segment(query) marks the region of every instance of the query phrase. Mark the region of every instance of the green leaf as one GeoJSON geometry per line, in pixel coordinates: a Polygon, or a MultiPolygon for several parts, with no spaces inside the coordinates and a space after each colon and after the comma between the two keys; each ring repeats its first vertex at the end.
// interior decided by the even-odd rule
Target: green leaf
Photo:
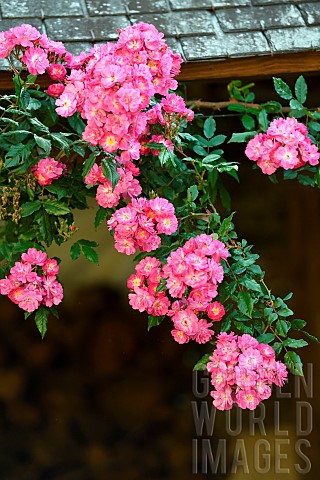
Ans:
{"type": "Polygon", "coordinates": [[[245,286],[248,290],[254,290],[252,291],[262,292],[260,284],[253,279],[245,278],[244,278],[241,280],[241,284],[245,286]]]}
{"type": "Polygon", "coordinates": [[[233,227],[232,222],[233,217],[235,213],[234,211],[233,213],[223,220],[220,227],[218,231],[218,235],[221,237],[222,237],[233,227]]]}
{"type": "Polygon", "coordinates": [[[238,307],[241,313],[242,313],[250,318],[252,318],[253,305],[253,301],[249,293],[245,291],[241,290],[238,294],[238,307]]]}
{"type": "Polygon", "coordinates": [[[95,229],[99,229],[97,228],[105,221],[107,213],[107,211],[105,208],[101,207],[97,210],[95,217],[94,224],[95,229]]]}
{"type": "Polygon", "coordinates": [[[211,139],[209,140],[208,145],[210,147],[215,147],[222,144],[226,140],[227,136],[225,135],[220,134],[220,135],[215,136],[211,139]]]}
{"type": "Polygon", "coordinates": [[[274,349],[276,356],[277,356],[281,353],[283,346],[281,342],[275,342],[272,346],[273,350],[274,349]]]}
{"type": "Polygon", "coordinates": [[[52,226],[48,214],[43,210],[41,210],[41,214],[38,219],[39,228],[40,232],[41,239],[49,246],[50,246],[53,240],[52,226]]]}
{"type": "Polygon", "coordinates": [[[112,188],[113,189],[117,184],[120,178],[120,176],[117,170],[117,168],[114,162],[109,160],[105,157],[102,161],[101,165],[102,167],[102,171],[105,177],[111,182],[112,188]]]}
{"type": "Polygon", "coordinates": [[[67,153],[69,150],[69,143],[66,137],[66,136],[59,132],[52,132],[50,135],[53,144],[58,147],[64,149],[67,153]]]}
{"type": "Polygon", "coordinates": [[[229,105],[228,105],[227,109],[230,111],[234,111],[242,113],[243,111],[244,113],[246,109],[244,105],[237,103],[233,103],[229,105]]]}
{"type": "Polygon", "coordinates": [[[187,201],[189,202],[193,202],[198,197],[199,193],[198,189],[196,185],[193,185],[189,187],[187,191],[187,201]]]}
{"type": "Polygon", "coordinates": [[[15,90],[15,93],[18,97],[21,91],[22,86],[24,82],[23,81],[19,75],[20,74],[15,74],[13,78],[13,82],[15,90]]]}
{"type": "Polygon", "coordinates": [[[295,93],[297,100],[303,104],[306,100],[308,91],[308,88],[305,80],[303,76],[301,75],[300,75],[297,80],[295,84],[295,93]]]}
{"type": "Polygon", "coordinates": [[[149,315],[148,318],[148,330],[149,332],[151,328],[155,326],[157,326],[161,324],[165,317],[166,316],[155,316],[149,315]]]}
{"type": "Polygon", "coordinates": [[[295,348],[300,348],[304,347],[308,345],[308,342],[304,340],[300,339],[299,340],[291,338],[287,338],[287,339],[283,341],[283,345],[288,347],[295,348]]]}
{"type": "Polygon", "coordinates": [[[30,95],[28,91],[26,90],[22,90],[21,93],[19,100],[19,107],[26,110],[28,109],[28,107],[30,100],[30,95]]]}
{"type": "Polygon", "coordinates": [[[282,337],[286,337],[288,332],[290,328],[290,325],[284,320],[278,320],[276,324],[275,333],[278,335],[282,337]]]}
{"type": "Polygon", "coordinates": [[[99,257],[97,252],[90,246],[82,245],[82,252],[85,258],[89,261],[93,263],[98,264],[99,261],[99,257]]]}
{"type": "Polygon", "coordinates": [[[41,122],[36,118],[30,118],[29,121],[34,127],[36,131],[43,133],[45,133],[49,134],[49,128],[41,122]]]}
{"type": "Polygon", "coordinates": [[[294,99],[291,99],[289,104],[291,109],[296,110],[304,110],[305,108],[300,102],[294,99]]]}
{"type": "Polygon", "coordinates": [[[279,96],[284,99],[289,100],[293,97],[290,87],[280,78],[274,77],[273,78],[274,87],[279,96]]]}
{"type": "Polygon", "coordinates": [[[21,215],[23,218],[28,216],[37,211],[41,208],[42,204],[40,200],[37,200],[33,201],[27,202],[21,205],[22,211],[21,210],[21,215]]]}
{"type": "Polygon", "coordinates": [[[203,355],[203,356],[195,365],[193,369],[195,371],[203,371],[207,369],[207,365],[210,360],[210,356],[212,356],[212,353],[211,353],[203,355]]]}
{"type": "Polygon", "coordinates": [[[62,216],[67,214],[70,213],[70,208],[64,203],[54,199],[52,200],[47,200],[45,201],[43,206],[47,213],[57,216],[62,216]]]}
{"type": "Polygon", "coordinates": [[[199,155],[205,157],[207,156],[207,151],[200,145],[196,145],[193,147],[193,151],[199,155]]]}
{"type": "Polygon", "coordinates": [[[210,154],[208,155],[204,158],[201,160],[203,164],[207,163],[211,163],[221,158],[221,155],[214,154],[210,154]]]}
{"type": "Polygon", "coordinates": [[[245,114],[241,119],[243,125],[246,130],[251,131],[255,128],[255,121],[253,117],[247,114],[245,114]]]}
{"type": "Polygon", "coordinates": [[[267,111],[264,109],[262,109],[259,113],[258,119],[259,123],[259,124],[264,132],[268,129],[269,123],[269,121],[267,115],[267,111]]]}
{"type": "Polygon", "coordinates": [[[267,111],[269,113],[280,113],[282,110],[282,105],[278,102],[274,101],[271,101],[261,104],[261,107],[267,111]]]}
{"type": "Polygon", "coordinates": [[[320,130],[320,123],[311,121],[311,122],[308,123],[308,128],[318,133],[320,130]]]}
{"type": "Polygon", "coordinates": [[[82,174],[84,178],[91,170],[95,162],[96,157],[96,153],[92,153],[85,161],[83,165],[83,170],[82,174]]]}
{"type": "Polygon", "coordinates": [[[80,145],[73,145],[72,147],[73,151],[83,158],[85,155],[86,151],[85,147],[84,147],[80,145]]]}
{"type": "Polygon", "coordinates": [[[78,242],[75,242],[70,248],[70,256],[73,261],[74,261],[79,258],[79,257],[81,253],[81,248],[78,242]]]}
{"type": "Polygon", "coordinates": [[[30,154],[32,146],[31,144],[19,144],[15,145],[12,145],[7,153],[5,157],[5,167],[8,168],[19,165],[21,163],[26,161],[30,154]]]}
{"type": "Polygon", "coordinates": [[[212,138],[215,132],[216,128],[216,123],[213,117],[211,115],[209,118],[208,117],[204,123],[204,134],[208,139],[212,138]]]}
{"type": "Polygon", "coordinates": [[[307,324],[307,322],[301,319],[294,319],[293,321],[292,319],[291,328],[294,330],[300,330],[306,326],[307,324]]]}
{"type": "Polygon", "coordinates": [[[50,154],[51,148],[51,141],[42,137],[38,136],[39,135],[34,134],[34,138],[38,146],[44,150],[46,154],[50,154]]]}
{"type": "Polygon", "coordinates": [[[303,366],[300,358],[299,355],[294,352],[289,351],[285,354],[284,359],[286,365],[291,373],[295,375],[303,376],[303,366]]]}
{"type": "Polygon", "coordinates": [[[254,137],[258,132],[256,131],[246,131],[248,132],[234,133],[232,134],[231,139],[227,142],[230,143],[239,143],[246,142],[250,139],[254,137]]]}
{"type": "Polygon", "coordinates": [[[260,343],[264,344],[268,344],[272,342],[273,341],[275,337],[274,334],[270,333],[264,333],[257,337],[256,340],[260,343]]]}
{"type": "Polygon", "coordinates": [[[302,331],[302,333],[306,335],[306,337],[313,341],[314,342],[319,344],[320,342],[317,337],[316,337],[305,331],[302,331]]]}
{"type": "Polygon", "coordinates": [[[81,118],[79,114],[80,113],[76,113],[70,117],[67,118],[69,124],[74,131],[81,137],[86,125],[84,122],[81,118]]]}
{"type": "Polygon", "coordinates": [[[40,306],[36,312],[35,317],[35,322],[38,329],[40,333],[43,339],[47,330],[47,325],[48,321],[49,311],[48,309],[41,305],[40,306]]]}

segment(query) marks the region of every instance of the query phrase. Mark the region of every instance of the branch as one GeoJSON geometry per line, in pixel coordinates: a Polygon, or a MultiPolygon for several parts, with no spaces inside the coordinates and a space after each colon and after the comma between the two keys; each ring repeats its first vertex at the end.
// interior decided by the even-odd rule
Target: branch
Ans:
{"type": "MultiPolygon", "coordinates": [[[[231,100],[229,101],[214,102],[198,100],[191,100],[186,102],[187,107],[188,106],[194,106],[198,108],[199,109],[210,109],[219,111],[219,110],[227,108],[230,105],[235,104],[242,105],[247,108],[252,108],[261,109],[261,105],[259,104],[253,103],[249,103],[231,100]]],[[[282,112],[288,112],[292,109],[289,107],[282,107],[282,112]]]]}

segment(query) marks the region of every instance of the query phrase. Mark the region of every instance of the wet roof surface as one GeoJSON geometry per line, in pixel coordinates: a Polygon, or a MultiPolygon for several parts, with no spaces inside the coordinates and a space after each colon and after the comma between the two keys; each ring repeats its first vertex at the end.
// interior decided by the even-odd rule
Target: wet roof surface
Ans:
{"type": "Polygon", "coordinates": [[[110,0],[0,0],[0,31],[24,23],[30,23],[54,40],[64,41],[68,50],[76,54],[91,47],[93,43],[117,40],[117,29],[142,21],[153,24],[165,34],[169,45],[173,50],[180,53],[186,62],[221,60],[231,57],[240,57],[320,50],[320,1],[291,0],[110,0]]]}

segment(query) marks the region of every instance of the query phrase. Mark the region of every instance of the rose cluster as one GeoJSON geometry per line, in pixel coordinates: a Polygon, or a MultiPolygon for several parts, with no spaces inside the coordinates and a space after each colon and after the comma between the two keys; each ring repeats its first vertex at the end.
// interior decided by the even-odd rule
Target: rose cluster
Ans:
{"type": "Polygon", "coordinates": [[[199,343],[205,343],[211,340],[214,333],[210,328],[213,324],[206,321],[204,315],[215,321],[221,320],[225,312],[223,305],[216,301],[211,302],[217,295],[218,284],[223,280],[223,270],[220,259],[227,259],[228,251],[224,244],[208,235],[202,234],[187,241],[184,245],[169,255],[166,265],[162,266],[159,261],[151,257],[147,257],[136,265],[136,273],[130,276],[128,280],[128,287],[134,292],[129,294],[129,302],[133,309],[144,311],[155,316],[168,315],[172,320],[174,327],[171,333],[176,341],[181,344],[189,342],[190,339],[195,340],[199,343]]]}
{"type": "Polygon", "coordinates": [[[113,189],[110,181],[103,174],[101,166],[94,164],[92,168],[85,178],[85,184],[95,185],[99,184],[97,189],[96,198],[97,202],[101,207],[108,208],[116,207],[119,203],[121,199],[133,198],[139,196],[141,193],[142,189],[138,180],[134,178],[135,170],[133,173],[127,169],[123,168],[118,168],[117,170],[120,176],[119,182],[117,184],[113,189]]]}
{"type": "Polygon", "coordinates": [[[34,174],[38,182],[41,186],[45,186],[51,184],[53,180],[57,180],[62,174],[66,169],[66,164],[57,161],[52,158],[42,158],[38,163],[33,169],[34,174]]]}
{"type": "Polygon", "coordinates": [[[60,62],[72,58],[72,55],[66,51],[63,43],[50,40],[45,34],[41,34],[36,28],[28,24],[23,24],[0,33],[0,58],[6,58],[13,52],[20,61],[25,64],[29,72],[35,76],[47,72],[52,79],[62,81],[65,77],[67,72],[66,69],[60,62]]]}
{"type": "Polygon", "coordinates": [[[320,154],[316,146],[307,135],[308,133],[307,127],[293,118],[278,118],[271,122],[266,134],[260,133],[248,142],[245,152],[249,159],[257,162],[257,164],[265,174],[272,175],[280,166],[286,170],[299,168],[303,166],[307,163],[315,167],[319,162],[320,154]]]}
{"type": "Polygon", "coordinates": [[[180,118],[190,120],[193,116],[193,112],[187,109],[182,98],[168,92],[177,88],[177,82],[173,77],[178,74],[182,60],[180,56],[172,53],[166,44],[161,33],[151,24],[140,23],[122,30],[116,43],[108,43],[101,46],[96,45],[87,53],[74,58],[66,64],[71,68],[71,73],[67,77],[65,89],[56,101],[58,114],[67,117],[79,111],[87,123],[82,137],[92,145],[99,145],[106,151],[112,153],[120,150],[120,163],[125,163],[140,159],[141,147],[150,131],[148,124],[149,118],[147,111],[152,97],[156,94],[167,96],[162,105],[168,111],[178,105],[180,118]]]}
{"type": "Polygon", "coordinates": [[[245,334],[241,336],[237,336],[232,332],[229,334],[223,332],[218,335],[215,349],[206,368],[211,375],[211,382],[214,388],[210,395],[214,398],[213,405],[220,410],[230,410],[235,402],[241,409],[255,409],[260,402],[270,397],[271,393],[271,385],[283,386],[286,380],[288,372],[285,365],[281,362],[275,360],[275,353],[271,346],[265,344],[261,344],[251,335],[245,334]]]}
{"type": "Polygon", "coordinates": [[[176,231],[178,226],[178,222],[175,213],[174,207],[167,199],[159,197],[150,200],[140,197],[131,201],[127,206],[119,209],[114,213],[108,221],[109,230],[114,230],[115,248],[120,252],[129,255],[134,254],[138,248],[142,252],[149,252],[158,248],[161,242],[160,234],[165,234],[170,235],[176,231]]]}
{"type": "Polygon", "coordinates": [[[10,274],[5,278],[0,280],[0,294],[8,296],[11,301],[27,312],[32,312],[38,309],[41,304],[50,307],[57,305],[63,300],[63,289],[56,277],[59,271],[59,265],[55,259],[48,258],[46,253],[35,248],[29,248],[27,252],[23,253],[21,257],[21,261],[17,261],[14,266],[10,269],[10,274]]]}

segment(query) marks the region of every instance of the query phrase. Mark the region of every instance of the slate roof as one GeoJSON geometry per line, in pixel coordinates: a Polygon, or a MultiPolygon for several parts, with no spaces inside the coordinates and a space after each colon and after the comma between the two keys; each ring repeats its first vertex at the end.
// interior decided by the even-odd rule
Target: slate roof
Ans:
{"type": "Polygon", "coordinates": [[[320,1],[299,0],[72,0],[0,0],[0,31],[22,23],[31,23],[54,40],[63,41],[68,49],[76,54],[83,50],[87,50],[94,43],[117,40],[117,29],[141,21],[152,23],[165,34],[170,47],[181,54],[185,62],[213,61],[236,57],[267,56],[287,53],[320,50],[320,1]]]}

